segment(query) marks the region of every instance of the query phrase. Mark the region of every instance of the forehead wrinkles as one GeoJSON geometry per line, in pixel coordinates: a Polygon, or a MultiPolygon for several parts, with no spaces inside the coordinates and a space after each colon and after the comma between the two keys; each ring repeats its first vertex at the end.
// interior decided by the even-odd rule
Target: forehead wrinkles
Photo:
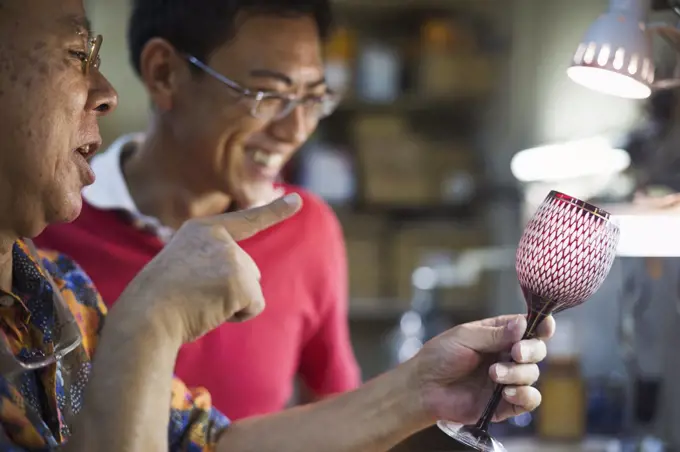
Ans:
{"type": "MultiPolygon", "coordinates": [[[[34,28],[35,34],[27,27],[20,26],[16,27],[13,24],[9,27],[17,30],[12,39],[0,39],[0,86],[6,87],[10,86],[15,87],[19,84],[27,89],[31,88],[36,78],[43,78],[48,76],[50,72],[50,67],[54,66],[54,61],[50,61],[51,52],[49,46],[50,36],[44,31],[40,31],[34,28]]],[[[3,93],[7,89],[0,89],[3,93]]]]}
{"type": "Polygon", "coordinates": [[[26,37],[35,37],[34,41],[38,40],[47,41],[81,34],[87,36],[90,30],[90,24],[82,8],[76,8],[73,1],[63,0],[10,0],[8,6],[0,6],[0,33],[5,34],[13,39],[22,40],[26,37]]]}
{"type": "Polygon", "coordinates": [[[35,83],[49,78],[53,70],[58,70],[65,64],[54,48],[66,38],[77,37],[74,18],[83,17],[76,14],[67,14],[62,2],[67,0],[10,0],[9,4],[0,10],[0,95],[6,93],[9,87],[30,89],[36,87],[35,83]]]}
{"type": "Polygon", "coordinates": [[[41,48],[45,46],[50,36],[50,30],[41,15],[31,13],[17,10],[16,4],[21,3],[16,1],[11,1],[10,6],[0,9],[0,52],[6,58],[19,55],[12,54],[23,54],[29,49],[36,47],[41,48]]]}

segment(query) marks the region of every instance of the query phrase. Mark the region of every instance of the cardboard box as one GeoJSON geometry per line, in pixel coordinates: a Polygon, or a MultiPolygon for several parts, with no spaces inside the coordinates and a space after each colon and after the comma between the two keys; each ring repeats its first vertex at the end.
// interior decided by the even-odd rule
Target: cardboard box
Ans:
{"type": "MultiPolygon", "coordinates": [[[[458,225],[452,222],[429,221],[406,225],[392,235],[391,279],[390,283],[395,297],[401,299],[412,299],[412,273],[418,267],[424,264],[425,259],[438,257],[455,259],[458,254],[467,249],[484,247],[488,245],[487,231],[481,226],[472,226],[458,225]]],[[[465,310],[479,309],[479,302],[486,302],[485,280],[482,278],[479,283],[470,287],[460,287],[442,290],[440,294],[441,305],[450,308],[465,310]]]]}
{"type": "Polygon", "coordinates": [[[411,130],[407,121],[401,115],[387,114],[370,114],[359,116],[353,124],[353,132],[356,146],[361,198],[367,204],[386,206],[402,206],[435,205],[451,202],[466,202],[474,194],[478,172],[473,150],[456,143],[431,143],[411,130]]]}
{"type": "Polygon", "coordinates": [[[356,149],[362,199],[365,203],[389,206],[429,203],[433,201],[430,184],[428,180],[428,164],[422,143],[410,129],[408,122],[403,116],[391,114],[368,114],[357,117],[353,125],[353,133],[356,149]]]}
{"type": "Polygon", "coordinates": [[[475,195],[479,184],[482,179],[481,172],[474,150],[456,143],[432,143],[427,150],[427,171],[431,185],[431,190],[438,203],[453,204],[470,202],[475,195]]]}
{"type": "Polygon", "coordinates": [[[383,274],[384,260],[382,255],[384,251],[384,223],[380,218],[367,215],[361,215],[347,212],[338,214],[344,232],[347,252],[350,299],[355,300],[373,300],[381,297],[384,278],[383,274]]]}
{"type": "Polygon", "coordinates": [[[475,193],[480,179],[473,152],[466,148],[453,144],[431,144],[413,138],[399,141],[392,140],[370,143],[359,149],[362,193],[365,203],[392,206],[435,206],[444,204],[469,202],[475,193]]]}
{"type": "Polygon", "coordinates": [[[426,156],[423,156],[424,149],[412,140],[394,138],[368,143],[359,149],[362,195],[363,201],[369,204],[392,206],[430,205],[438,201],[433,191],[426,156]]]}
{"type": "Polygon", "coordinates": [[[461,97],[486,94],[491,91],[495,83],[494,61],[486,56],[478,54],[453,54],[451,55],[442,55],[424,56],[421,62],[420,73],[420,92],[425,96],[434,98],[447,96],[452,97],[461,97]]]}

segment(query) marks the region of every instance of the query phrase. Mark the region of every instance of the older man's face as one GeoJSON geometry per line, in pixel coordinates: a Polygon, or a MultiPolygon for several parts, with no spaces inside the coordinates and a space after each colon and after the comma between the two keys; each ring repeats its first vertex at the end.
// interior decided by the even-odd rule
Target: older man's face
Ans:
{"type": "Polygon", "coordinates": [[[111,111],[117,105],[116,93],[98,69],[84,70],[83,62],[90,50],[88,25],[81,0],[0,0],[0,228],[29,237],[36,235],[49,223],[71,221],[77,217],[82,206],[81,189],[94,181],[86,155],[99,146],[100,139],[97,118],[111,111]]]}

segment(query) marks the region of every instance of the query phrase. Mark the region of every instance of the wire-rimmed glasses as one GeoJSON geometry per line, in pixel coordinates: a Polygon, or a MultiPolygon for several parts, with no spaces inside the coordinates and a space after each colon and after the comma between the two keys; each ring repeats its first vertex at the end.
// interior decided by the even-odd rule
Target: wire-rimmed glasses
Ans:
{"type": "Polygon", "coordinates": [[[318,121],[333,113],[340,101],[340,96],[331,90],[321,95],[299,97],[292,94],[285,94],[268,91],[254,90],[246,88],[215,70],[195,57],[188,55],[187,59],[190,63],[225,85],[238,95],[251,101],[249,114],[256,118],[265,120],[276,121],[288,116],[298,105],[303,107],[306,118],[313,121],[318,121]]]}

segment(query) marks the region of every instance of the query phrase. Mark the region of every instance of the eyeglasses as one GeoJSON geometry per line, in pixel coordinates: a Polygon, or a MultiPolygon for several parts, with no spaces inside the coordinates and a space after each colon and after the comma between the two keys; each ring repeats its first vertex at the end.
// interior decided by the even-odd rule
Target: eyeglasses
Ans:
{"type": "Polygon", "coordinates": [[[88,42],[89,48],[87,56],[83,60],[83,71],[85,75],[88,75],[92,69],[99,70],[101,63],[101,58],[99,54],[100,49],[103,41],[103,35],[96,35],[98,36],[89,38],[88,42]]]}
{"type": "Polygon", "coordinates": [[[284,118],[299,106],[303,107],[306,117],[310,120],[318,121],[332,114],[340,100],[340,96],[331,91],[319,96],[309,96],[301,97],[266,91],[251,90],[224,76],[193,56],[186,56],[187,60],[192,64],[228,87],[241,96],[251,101],[250,110],[251,116],[259,119],[275,121],[284,118]]]}

